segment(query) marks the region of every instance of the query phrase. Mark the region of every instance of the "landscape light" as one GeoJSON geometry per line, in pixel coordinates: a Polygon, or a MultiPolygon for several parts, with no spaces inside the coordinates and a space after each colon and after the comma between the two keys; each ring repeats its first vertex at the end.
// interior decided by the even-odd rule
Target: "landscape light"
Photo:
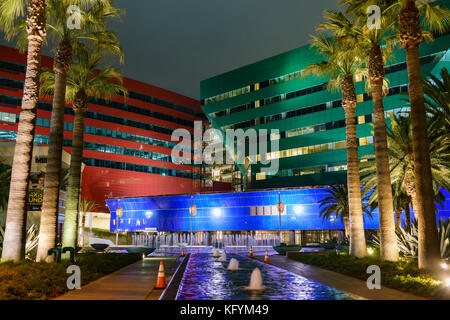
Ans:
{"type": "Polygon", "coordinates": [[[215,217],[221,216],[222,213],[220,209],[219,208],[215,208],[213,211],[214,216],[217,216],[215,217]]]}
{"type": "Polygon", "coordinates": [[[448,268],[448,265],[444,262],[441,264],[441,268],[445,270],[449,269],[448,268]]]}
{"type": "Polygon", "coordinates": [[[373,255],[374,251],[373,248],[368,247],[367,250],[367,251],[369,255],[373,255]]]}

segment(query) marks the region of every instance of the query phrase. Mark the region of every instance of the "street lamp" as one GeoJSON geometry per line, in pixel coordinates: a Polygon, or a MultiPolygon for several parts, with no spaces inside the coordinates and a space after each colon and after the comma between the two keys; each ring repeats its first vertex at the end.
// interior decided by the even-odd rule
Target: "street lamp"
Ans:
{"type": "Polygon", "coordinates": [[[278,211],[279,215],[279,228],[280,244],[281,242],[282,237],[281,220],[281,215],[284,211],[284,203],[281,201],[280,196],[280,192],[278,192],[279,198],[279,200],[277,206],[278,211]]]}
{"type": "Polygon", "coordinates": [[[190,243],[191,247],[193,243],[193,232],[192,221],[192,217],[196,215],[197,209],[196,205],[194,204],[192,204],[193,198],[194,197],[192,194],[191,199],[191,205],[189,209],[190,217],[190,223],[191,235],[190,239],[191,245],[190,243]]]}
{"type": "Polygon", "coordinates": [[[123,210],[120,206],[120,198],[118,201],[118,207],[116,211],[116,247],[118,244],[118,228],[119,218],[121,218],[123,214],[123,210]]]}

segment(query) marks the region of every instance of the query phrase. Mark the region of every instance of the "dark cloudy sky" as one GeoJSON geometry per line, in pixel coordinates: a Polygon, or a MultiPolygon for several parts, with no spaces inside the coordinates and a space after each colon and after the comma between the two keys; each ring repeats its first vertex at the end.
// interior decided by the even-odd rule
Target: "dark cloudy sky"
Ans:
{"type": "Polygon", "coordinates": [[[198,99],[200,95],[200,81],[216,75],[283,52],[307,43],[314,28],[322,19],[322,11],[327,8],[336,8],[336,0],[116,0],[117,5],[127,11],[120,24],[114,23],[113,27],[118,33],[125,52],[125,63],[122,67],[125,76],[148,83],[198,99]]]}

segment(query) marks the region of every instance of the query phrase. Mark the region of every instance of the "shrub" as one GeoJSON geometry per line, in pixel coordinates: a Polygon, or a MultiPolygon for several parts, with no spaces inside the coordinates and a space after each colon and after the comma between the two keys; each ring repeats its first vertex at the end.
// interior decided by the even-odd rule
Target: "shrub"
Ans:
{"type": "MultiPolygon", "coordinates": [[[[418,224],[416,220],[411,223],[411,231],[409,232],[404,229],[400,228],[396,228],[397,241],[399,249],[400,255],[409,258],[417,258],[418,254],[418,224]]],[[[439,218],[438,236],[440,247],[441,258],[445,260],[446,259],[450,259],[450,219],[444,220],[443,218],[439,218]]],[[[378,237],[372,234],[371,242],[375,247],[380,248],[380,241],[378,237]]]]}
{"type": "MultiPolygon", "coordinates": [[[[19,263],[5,262],[0,264],[0,300],[14,300],[49,299],[56,297],[68,291],[66,284],[67,278],[69,276],[66,272],[67,267],[72,264],[68,260],[61,263],[50,263],[40,262],[24,261],[19,263]]],[[[105,254],[93,253],[83,253],[75,257],[75,264],[79,266],[81,270],[81,284],[82,286],[105,275],[113,272],[141,259],[140,254],[125,254],[109,253],[105,254]]]]}
{"type": "Polygon", "coordinates": [[[368,265],[378,265],[381,270],[381,283],[385,286],[423,296],[430,297],[441,297],[448,290],[444,290],[445,287],[442,281],[433,273],[417,267],[417,261],[413,259],[403,259],[398,262],[393,262],[380,260],[377,256],[368,256],[360,259],[344,253],[328,252],[320,253],[306,253],[295,256],[293,259],[300,262],[316,266],[360,279],[365,281],[368,277],[367,270],[368,265]]]}

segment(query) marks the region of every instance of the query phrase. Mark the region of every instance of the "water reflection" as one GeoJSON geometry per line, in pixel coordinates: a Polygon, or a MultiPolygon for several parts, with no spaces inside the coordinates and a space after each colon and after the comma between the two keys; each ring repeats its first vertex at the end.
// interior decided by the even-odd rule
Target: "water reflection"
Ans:
{"type": "Polygon", "coordinates": [[[221,263],[210,254],[203,253],[201,254],[192,255],[181,283],[177,298],[179,300],[334,300],[353,299],[351,295],[308,279],[283,270],[271,265],[263,264],[251,259],[233,254],[229,255],[238,260],[240,269],[236,271],[231,271],[227,270],[227,263],[221,263]],[[256,291],[246,290],[246,286],[248,286],[251,274],[256,267],[260,269],[265,290],[256,291]]]}

